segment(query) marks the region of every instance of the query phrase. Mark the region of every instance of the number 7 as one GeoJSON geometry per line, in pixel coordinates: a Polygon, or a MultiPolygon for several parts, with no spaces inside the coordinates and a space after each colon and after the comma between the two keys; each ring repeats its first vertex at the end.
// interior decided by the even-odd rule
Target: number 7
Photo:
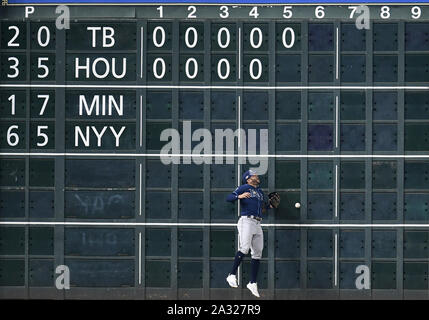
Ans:
{"type": "Polygon", "coordinates": [[[349,6],[348,9],[352,10],[350,15],[350,19],[352,19],[354,15],[354,14],[356,11],[358,7],[356,6],[349,6]]]}
{"type": "Polygon", "coordinates": [[[44,111],[46,107],[50,97],[49,95],[43,95],[39,94],[38,96],[37,94],[37,98],[42,99],[44,99],[44,101],[40,112],[39,115],[43,115],[44,113],[44,111]]]}

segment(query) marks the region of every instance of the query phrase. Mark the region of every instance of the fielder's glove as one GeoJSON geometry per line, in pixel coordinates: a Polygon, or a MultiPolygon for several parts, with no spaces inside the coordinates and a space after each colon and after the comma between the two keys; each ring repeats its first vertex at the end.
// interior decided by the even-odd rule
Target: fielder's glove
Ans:
{"type": "Polygon", "coordinates": [[[270,192],[268,196],[269,200],[269,204],[274,208],[278,208],[278,207],[280,203],[280,197],[278,193],[276,192],[270,192]]]}

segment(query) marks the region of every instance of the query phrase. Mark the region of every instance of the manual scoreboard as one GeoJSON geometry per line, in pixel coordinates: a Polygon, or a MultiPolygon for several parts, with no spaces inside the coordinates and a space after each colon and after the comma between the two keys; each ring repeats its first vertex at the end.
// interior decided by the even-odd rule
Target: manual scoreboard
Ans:
{"type": "Polygon", "coordinates": [[[0,298],[32,298],[247,299],[252,298],[245,285],[250,277],[250,261],[246,257],[240,271],[240,289],[231,289],[225,280],[237,248],[237,217],[239,208],[225,201],[227,195],[237,187],[245,170],[260,163],[248,155],[261,152],[266,141],[267,171],[260,176],[264,192],[278,191],[283,199],[280,207],[263,217],[264,249],[258,280],[261,296],[266,299],[346,298],[363,299],[390,298],[429,298],[429,7],[423,3],[393,4],[167,4],[55,4],[35,5],[4,1],[0,11],[0,298]],[[217,131],[238,133],[231,150],[218,150],[217,131]],[[254,150],[241,154],[240,142],[249,146],[255,136],[254,150]],[[162,152],[178,136],[178,145],[162,152]]]}

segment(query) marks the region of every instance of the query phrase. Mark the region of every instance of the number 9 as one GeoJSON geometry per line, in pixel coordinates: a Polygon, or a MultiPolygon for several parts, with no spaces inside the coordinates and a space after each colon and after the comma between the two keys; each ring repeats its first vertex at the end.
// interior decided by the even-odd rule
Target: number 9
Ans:
{"type": "Polygon", "coordinates": [[[413,6],[411,10],[413,20],[414,19],[419,19],[421,15],[421,8],[417,6],[413,6]]]}

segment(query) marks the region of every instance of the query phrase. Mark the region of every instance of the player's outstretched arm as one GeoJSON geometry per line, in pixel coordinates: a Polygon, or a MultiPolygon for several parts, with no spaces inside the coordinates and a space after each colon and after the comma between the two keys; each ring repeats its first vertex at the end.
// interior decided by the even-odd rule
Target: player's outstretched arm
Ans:
{"type": "Polygon", "coordinates": [[[278,208],[280,204],[281,198],[280,200],[280,195],[276,192],[271,192],[268,196],[269,201],[268,202],[270,208],[278,208]]]}
{"type": "Polygon", "coordinates": [[[238,195],[234,192],[230,194],[229,194],[226,199],[226,201],[231,202],[233,202],[237,200],[238,199],[238,195]]]}
{"type": "Polygon", "coordinates": [[[233,192],[227,196],[226,201],[233,202],[239,199],[246,198],[250,197],[250,193],[244,191],[247,189],[241,186],[240,186],[233,192]]]}

